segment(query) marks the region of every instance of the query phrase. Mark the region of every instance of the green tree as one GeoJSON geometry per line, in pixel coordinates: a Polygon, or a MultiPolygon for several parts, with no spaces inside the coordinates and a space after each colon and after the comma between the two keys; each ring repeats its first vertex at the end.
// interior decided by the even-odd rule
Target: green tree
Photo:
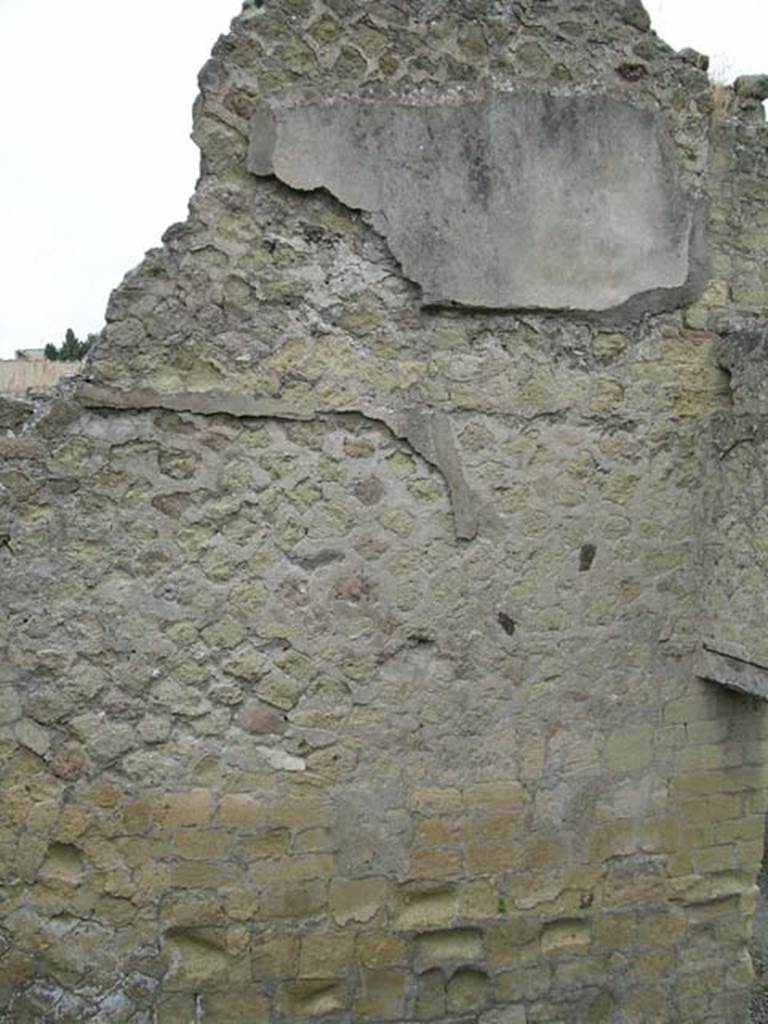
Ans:
{"type": "Polygon", "coordinates": [[[73,361],[80,358],[80,342],[72,329],[67,328],[64,341],[61,346],[60,357],[61,361],[73,361]]]}
{"type": "Polygon", "coordinates": [[[51,343],[46,344],[44,351],[45,358],[52,361],[78,361],[84,358],[97,336],[89,334],[85,341],[80,341],[72,329],[68,328],[65,333],[65,338],[59,347],[51,343]]]}

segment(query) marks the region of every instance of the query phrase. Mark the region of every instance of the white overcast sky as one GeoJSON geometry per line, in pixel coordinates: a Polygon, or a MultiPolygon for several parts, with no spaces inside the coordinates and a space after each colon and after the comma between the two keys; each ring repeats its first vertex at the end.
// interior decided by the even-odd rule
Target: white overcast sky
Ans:
{"type": "MultiPolygon", "coordinates": [[[[197,75],[215,40],[239,9],[239,0],[0,0],[0,358],[11,358],[15,349],[60,340],[69,325],[81,336],[100,329],[109,292],[173,222],[184,218],[197,173],[197,151],[188,139],[197,75]]],[[[646,4],[658,32],[675,48],[691,46],[710,55],[717,70],[730,81],[736,74],[768,72],[768,0],[651,0],[646,4]]]]}

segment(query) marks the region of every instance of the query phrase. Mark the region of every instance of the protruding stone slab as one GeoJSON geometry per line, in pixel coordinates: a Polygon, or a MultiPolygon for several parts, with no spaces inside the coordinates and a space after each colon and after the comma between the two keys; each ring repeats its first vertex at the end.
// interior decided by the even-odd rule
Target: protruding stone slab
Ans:
{"type": "Polygon", "coordinates": [[[425,305],[455,304],[476,308],[565,310],[596,314],[622,309],[632,314],[675,307],[696,291],[702,244],[697,205],[680,183],[673,147],[661,115],[603,95],[570,96],[496,93],[482,98],[439,102],[348,99],[271,108],[261,105],[252,118],[249,168],[255,175],[273,175],[300,191],[326,188],[347,206],[370,212],[406,275],[421,286],[425,305]]]}
{"type": "Polygon", "coordinates": [[[751,661],[732,652],[718,649],[710,644],[703,645],[699,675],[703,678],[739,692],[768,701],[768,666],[751,661]]]}

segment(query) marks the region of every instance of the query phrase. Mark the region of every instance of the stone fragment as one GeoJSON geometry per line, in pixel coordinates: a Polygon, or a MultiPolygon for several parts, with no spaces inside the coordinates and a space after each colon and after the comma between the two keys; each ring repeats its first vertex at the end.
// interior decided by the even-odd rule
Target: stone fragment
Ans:
{"type": "Polygon", "coordinates": [[[230,681],[221,681],[213,684],[209,690],[208,695],[211,700],[227,707],[232,707],[236,706],[242,702],[244,697],[244,692],[242,687],[235,683],[230,681]]]}
{"type": "Polygon", "coordinates": [[[525,1007],[522,1005],[509,1006],[493,1009],[481,1014],[478,1020],[479,1024],[527,1024],[528,1020],[525,1007]]]}
{"type": "Polygon", "coordinates": [[[545,925],[542,933],[541,944],[542,952],[547,955],[557,952],[569,950],[573,951],[588,946],[591,940],[591,929],[588,921],[580,919],[554,921],[545,925]]]}
{"type": "Polygon", "coordinates": [[[401,930],[429,928],[439,928],[451,923],[457,909],[457,892],[453,885],[421,885],[415,883],[403,887],[398,897],[394,926],[401,930]]]}
{"type": "Polygon", "coordinates": [[[226,649],[236,648],[246,637],[247,631],[243,624],[233,617],[225,616],[203,629],[200,633],[209,645],[226,649]]]}
{"type": "Polygon", "coordinates": [[[406,941],[388,931],[362,932],[357,935],[355,950],[358,961],[367,967],[378,968],[397,966],[404,966],[409,960],[409,946],[406,941]]]}
{"type": "Polygon", "coordinates": [[[637,934],[640,945],[656,949],[660,947],[675,946],[686,938],[687,923],[683,914],[675,911],[668,913],[644,914],[639,917],[637,934]]]}
{"type": "Polygon", "coordinates": [[[254,748],[275,771],[298,772],[302,772],[306,771],[306,762],[304,759],[291,755],[280,749],[258,746],[254,748]]]}
{"type": "Polygon", "coordinates": [[[292,976],[298,968],[299,935],[291,932],[283,933],[270,931],[258,933],[254,938],[252,948],[252,967],[254,979],[267,980],[274,978],[292,976]]]}
{"type": "Polygon", "coordinates": [[[442,879],[452,879],[460,877],[462,873],[462,859],[458,849],[444,848],[432,845],[426,845],[411,848],[409,871],[411,878],[416,879],[422,878],[431,880],[442,879]]]}
{"type": "Polygon", "coordinates": [[[285,829],[273,829],[262,833],[250,836],[240,836],[235,845],[235,853],[249,863],[258,859],[279,857],[288,853],[291,843],[291,833],[285,829]]]}
{"type": "Polygon", "coordinates": [[[245,702],[237,717],[238,724],[247,732],[256,735],[270,734],[279,735],[285,732],[288,727],[285,715],[273,707],[258,700],[253,699],[245,702]]]}
{"type": "Polygon", "coordinates": [[[288,884],[276,882],[269,885],[265,891],[262,906],[262,912],[265,920],[301,920],[316,916],[326,910],[327,900],[327,883],[323,881],[308,881],[288,884]]]}
{"type": "Polygon", "coordinates": [[[486,932],[486,941],[489,963],[498,968],[505,964],[513,964],[538,959],[539,953],[539,941],[541,926],[536,919],[521,917],[511,917],[490,926],[486,932]]]}
{"type": "Polygon", "coordinates": [[[193,829],[181,829],[172,837],[173,847],[179,857],[190,860],[216,861],[225,857],[228,849],[228,836],[223,832],[207,829],[203,830],[193,829]]]}
{"type": "Polygon", "coordinates": [[[231,793],[222,795],[220,802],[219,815],[222,826],[235,826],[240,830],[247,828],[262,830],[271,822],[268,805],[264,800],[260,800],[249,793],[231,793]]]}
{"type": "Polygon", "coordinates": [[[53,753],[51,760],[51,766],[56,775],[63,779],[70,781],[78,778],[86,766],[88,760],[80,744],[71,742],[64,745],[53,753]]]}
{"type": "Polygon", "coordinates": [[[464,928],[431,932],[416,936],[414,944],[415,946],[416,962],[419,967],[428,968],[445,963],[458,962],[468,963],[483,958],[483,949],[482,932],[477,929],[468,929],[464,928]]]}
{"type": "Polygon", "coordinates": [[[408,973],[403,970],[364,970],[360,971],[359,982],[354,1009],[355,1019],[363,1021],[397,1021],[403,1018],[408,978],[408,973]]]}
{"type": "Polygon", "coordinates": [[[372,476],[358,482],[355,486],[354,491],[355,495],[361,503],[367,506],[371,506],[376,504],[384,498],[385,488],[381,481],[377,478],[372,476]]]}
{"type": "Polygon", "coordinates": [[[0,725],[8,724],[14,721],[21,716],[22,710],[21,704],[15,690],[9,685],[0,686],[0,725]]]}
{"type": "Polygon", "coordinates": [[[768,98],[768,75],[746,75],[737,77],[734,83],[734,88],[737,94],[740,98],[764,101],[768,98]]]}
{"type": "Polygon", "coordinates": [[[485,919],[497,916],[499,912],[499,896],[493,880],[484,878],[474,878],[462,883],[459,890],[458,906],[459,916],[468,919],[485,919]]]}
{"type": "Polygon", "coordinates": [[[283,711],[288,711],[295,707],[304,688],[302,682],[278,670],[272,670],[256,684],[255,691],[261,700],[283,711]]]}
{"type": "Polygon", "coordinates": [[[606,748],[608,767],[614,771],[623,771],[627,772],[640,770],[649,764],[652,757],[653,727],[637,725],[617,730],[609,736],[606,748]]]}
{"type": "Polygon", "coordinates": [[[488,976],[482,971],[470,969],[462,969],[453,974],[446,987],[447,999],[447,1006],[449,1013],[460,1014],[475,1012],[484,1008],[490,1000],[490,985],[488,976]]]}
{"type": "Polygon", "coordinates": [[[497,996],[500,1002],[513,1003],[545,998],[552,985],[552,971],[550,967],[544,964],[521,967],[502,973],[498,976],[497,991],[497,996]]]}
{"type": "Polygon", "coordinates": [[[269,1010],[268,1001],[260,985],[241,988],[235,988],[225,991],[205,993],[198,1001],[205,1021],[210,1024],[269,1024],[269,1010]]]}
{"type": "Polygon", "coordinates": [[[194,993],[184,992],[170,992],[161,994],[158,1000],[156,1013],[157,1019],[157,1024],[178,1024],[182,1021],[194,1021],[197,1010],[197,998],[194,993]]]}
{"type": "Polygon", "coordinates": [[[14,734],[18,742],[40,756],[44,756],[48,751],[50,747],[50,738],[48,732],[31,719],[23,719],[14,727],[14,734]]]}
{"type": "Polygon", "coordinates": [[[365,923],[371,922],[383,908],[387,893],[387,881],[381,878],[351,879],[338,878],[332,881],[330,893],[330,901],[331,911],[337,924],[343,926],[352,922],[365,923]]]}
{"type": "Polygon", "coordinates": [[[167,717],[155,715],[147,715],[141,721],[138,726],[138,730],[139,734],[144,741],[149,744],[155,744],[162,743],[169,738],[171,730],[171,720],[167,717]]]}
{"type": "Polygon", "coordinates": [[[82,880],[84,869],[81,851],[73,845],[62,843],[55,843],[50,845],[40,870],[40,877],[48,881],[53,881],[65,883],[69,885],[78,885],[82,880]]]}
{"type": "Polygon", "coordinates": [[[648,31],[651,27],[651,20],[641,0],[624,0],[621,9],[622,16],[625,22],[641,31],[648,31]]]}
{"type": "Polygon", "coordinates": [[[26,422],[30,419],[34,412],[34,406],[27,402],[0,396],[0,433],[7,431],[17,432],[21,430],[26,422]]]}
{"type": "Polygon", "coordinates": [[[171,866],[170,886],[193,890],[219,889],[230,888],[240,880],[240,872],[232,865],[226,862],[204,862],[184,861],[171,866]]]}
{"type": "Polygon", "coordinates": [[[421,974],[418,979],[418,987],[416,1005],[416,1010],[419,1020],[429,1021],[433,1020],[440,1021],[444,1020],[446,1011],[446,988],[445,977],[442,970],[433,969],[421,974]]]}
{"type": "Polygon", "coordinates": [[[185,792],[169,793],[164,796],[158,813],[159,821],[162,827],[169,829],[207,825],[210,821],[212,804],[210,791],[203,789],[198,789],[185,792]]]}
{"type": "Polygon", "coordinates": [[[153,687],[152,696],[153,702],[167,709],[171,714],[192,718],[200,717],[208,713],[211,709],[211,703],[193,687],[181,684],[172,679],[164,679],[153,687]]]}
{"type": "Polygon", "coordinates": [[[253,867],[252,872],[254,879],[260,883],[275,881],[290,883],[296,881],[309,881],[329,878],[333,875],[334,863],[333,856],[328,854],[316,854],[312,855],[300,855],[283,857],[280,861],[266,860],[253,867]]]}
{"type": "Polygon", "coordinates": [[[348,931],[326,933],[311,933],[302,937],[300,958],[299,973],[302,978],[323,978],[329,976],[343,976],[354,959],[354,933],[348,931]]]}
{"type": "Polygon", "coordinates": [[[596,996],[590,1003],[585,1019],[586,1024],[609,1024],[613,1019],[616,1003],[612,994],[607,991],[603,991],[596,996]]]}
{"type": "Polygon", "coordinates": [[[247,682],[254,683],[263,677],[270,669],[270,664],[268,659],[258,651],[251,649],[230,658],[224,662],[223,667],[226,672],[247,682]]]}
{"type": "Polygon", "coordinates": [[[599,333],[592,339],[592,350],[593,354],[598,361],[607,363],[615,359],[623,353],[628,345],[628,340],[624,335],[613,333],[599,333]]]}
{"type": "Polygon", "coordinates": [[[287,1020],[299,1020],[323,1016],[343,1010],[346,1002],[346,985],[342,980],[335,978],[326,978],[288,982],[279,987],[276,998],[276,1006],[279,1013],[287,1020]]]}
{"type": "Polygon", "coordinates": [[[136,746],[136,733],[134,728],[126,723],[113,723],[104,720],[99,716],[86,715],[78,718],[78,733],[84,741],[89,754],[99,761],[110,763],[116,760],[136,746]]]}
{"type": "Polygon", "coordinates": [[[228,976],[230,963],[226,945],[226,936],[223,929],[202,927],[179,927],[170,929],[165,933],[164,942],[173,962],[172,978],[165,984],[168,989],[182,990],[197,986],[209,987],[226,982],[228,976]]]}
{"type": "Polygon", "coordinates": [[[640,81],[648,75],[648,69],[645,64],[634,62],[626,62],[617,66],[617,72],[625,81],[634,82],[640,81]]]}
{"type": "Polygon", "coordinates": [[[709,68],[710,62],[710,57],[691,48],[685,48],[678,51],[678,55],[681,59],[695,67],[699,70],[706,72],[709,68]]]}

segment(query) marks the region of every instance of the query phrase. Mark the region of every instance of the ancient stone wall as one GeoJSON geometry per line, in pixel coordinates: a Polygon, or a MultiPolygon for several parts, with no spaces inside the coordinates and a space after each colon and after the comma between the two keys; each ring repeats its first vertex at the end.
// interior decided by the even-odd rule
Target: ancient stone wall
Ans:
{"type": "Polygon", "coordinates": [[[639,1],[269,0],[245,7],[203,71],[194,124],[203,170],[188,215],[112,294],[106,329],[79,379],[0,442],[0,566],[5,617],[0,620],[0,866],[0,1019],[6,1024],[264,1024],[445,1021],[459,1024],[697,1024],[745,1021],[754,977],[748,949],[765,833],[766,723],[759,694],[765,649],[763,340],[767,306],[768,169],[760,81],[713,93],[697,54],[675,54],[653,34],[639,1]],[[740,664],[750,667],[744,693],[732,688],[740,664]]]}

